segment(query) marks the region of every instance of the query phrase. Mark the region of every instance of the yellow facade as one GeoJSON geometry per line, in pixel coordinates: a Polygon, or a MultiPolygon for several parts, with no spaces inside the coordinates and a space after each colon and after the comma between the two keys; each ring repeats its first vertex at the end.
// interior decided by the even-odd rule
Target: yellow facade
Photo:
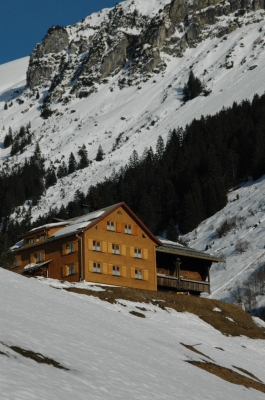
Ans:
{"type": "Polygon", "coordinates": [[[156,260],[155,243],[139,225],[135,221],[132,217],[128,215],[121,206],[90,229],[85,232],[84,239],[84,280],[93,282],[153,290],[157,290],[156,273],[156,260]]]}
{"type": "MultiPolygon", "coordinates": [[[[156,246],[160,243],[124,203],[121,203],[103,210],[102,217],[92,219],[81,229],[71,231],[71,224],[58,226],[47,229],[47,226],[30,232],[24,236],[24,246],[14,251],[16,264],[14,271],[20,273],[27,264],[45,265],[46,271],[46,276],[56,279],[62,279],[72,282],[82,280],[105,284],[130,287],[151,290],[157,290],[156,266],[156,246]],[[69,234],[64,235],[64,229],[69,230],[69,234]],[[35,238],[33,242],[29,243],[31,238],[35,238]]],[[[78,219],[72,222],[73,227],[78,226],[78,219]]]]}

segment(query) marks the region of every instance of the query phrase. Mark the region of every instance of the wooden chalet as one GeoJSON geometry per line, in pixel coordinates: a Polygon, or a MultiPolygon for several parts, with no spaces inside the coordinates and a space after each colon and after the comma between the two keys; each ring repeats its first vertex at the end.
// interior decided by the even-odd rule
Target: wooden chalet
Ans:
{"type": "Polygon", "coordinates": [[[59,220],[54,220],[50,223],[27,232],[13,248],[15,255],[14,271],[29,276],[42,276],[72,282],[84,281],[150,290],[156,290],[162,288],[179,291],[187,290],[197,292],[210,291],[210,279],[209,270],[212,262],[223,262],[225,261],[176,244],[158,240],[125,203],[120,203],[67,221],[59,220]]]}

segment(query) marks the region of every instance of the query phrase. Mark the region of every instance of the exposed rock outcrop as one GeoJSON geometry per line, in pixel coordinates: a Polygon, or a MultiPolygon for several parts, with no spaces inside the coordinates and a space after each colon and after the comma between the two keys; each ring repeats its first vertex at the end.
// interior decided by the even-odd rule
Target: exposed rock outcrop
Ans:
{"type": "Polygon", "coordinates": [[[264,8],[264,0],[231,0],[227,1],[209,0],[168,0],[168,4],[155,15],[150,16],[141,14],[132,0],[129,8],[123,7],[127,2],[118,4],[101,18],[99,23],[94,22],[87,18],[74,26],[63,28],[56,26],[50,29],[41,44],[37,44],[31,56],[27,73],[27,84],[30,89],[43,85],[49,88],[50,98],[64,101],[63,96],[67,96],[67,102],[72,95],[85,97],[97,90],[96,85],[105,81],[110,76],[120,73],[120,88],[129,85],[138,84],[141,79],[145,80],[151,78],[152,74],[161,72],[166,67],[162,54],[166,53],[180,58],[187,47],[194,47],[202,40],[209,36],[223,36],[238,28],[238,17],[249,11],[264,8]],[[219,19],[231,15],[231,19],[225,24],[218,24],[219,19]]]}

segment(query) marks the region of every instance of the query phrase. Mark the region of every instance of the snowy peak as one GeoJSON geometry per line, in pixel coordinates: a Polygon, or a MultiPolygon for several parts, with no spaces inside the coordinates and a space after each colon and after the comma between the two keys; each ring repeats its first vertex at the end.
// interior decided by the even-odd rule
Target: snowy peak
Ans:
{"type": "Polygon", "coordinates": [[[200,42],[210,36],[221,37],[234,31],[243,24],[242,17],[247,11],[260,9],[259,1],[242,5],[238,2],[199,1],[167,0],[160,1],[154,0],[147,2],[129,0],[123,3],[117,4],[113,9],[106,9],[99,13],[93,14],[77,24],[66,28],[55,26],[49,29],[41,44],[37,44],[31,56],[27,74],[27,85],[31,90],[43,84],[49,88],[50,97],[45,101],[56,100],[67,103],[74,97],[86,97],[97,91],[97,83],[107,83],[109,77],[122,73],[119,82],[119,87],[138,85],[141,80],[145,81],[166,68],[165,54],[182,57],[185,50],[190,47],[194,47],[200,42]],[[223,16],[231,16],[224,24],[220,23],[223,16]]]}

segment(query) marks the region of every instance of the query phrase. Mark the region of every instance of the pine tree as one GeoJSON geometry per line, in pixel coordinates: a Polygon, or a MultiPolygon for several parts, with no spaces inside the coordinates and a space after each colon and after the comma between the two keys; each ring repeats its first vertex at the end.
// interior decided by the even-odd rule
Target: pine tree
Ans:
{"type": "Polygon", "coordinates": [[[164,154],[165,148],[164,140],[163,139],[161,135],[159,135],[156,146],[156,155],[159,162],[161,162],[164,154]]]}
{"type": "Polygon", "coordinates": [[[101,145],[99,145],[97,154],[96,159],[96,161],[100,162],[101,161],[102,161],[104,157],[104,153],[101,145]]]}
{"type": "Polygon", "coordinates": [[[69,157],[68,168],[68,174],[70,174],[76,171],[77,167],[77,163],[73,153],[71,152],[69,157]]]}
{"type": "Polygon", "coordinates": [[[45,184],[46,188],[47,188],[56,184],[57,180],[54,168],[53,166],[50,166],[46,172],[45,180],[45,184]]]}
{"type": "Polygon", "coordinates": [[[177,242],[178,238],[178,232],[176,228],[175,224],[172,218],[171,218],[168,223],[166,233],[166,238],[171,241],[177,242]]]}
{"type": "Polygon", "coordinates": [[[4,108],[4,110],[7,110],[8,108],[7,103],[5,103],[4,108]]]}
{"type": "Polygon", "coordinates": [[[82,169],[86,168],[89,164],[88,153],[86,149],[86,145],[85,147],[84,143],[81,149],[79,149],[78,154],[80,159],[78,165],[78,169],[82,169]]]}
{"type": "Polygon", "coordinates": [[[66,164],[63,160],[62,164],[59,165],[57,172],[57,178],[59,179],[63,177],[67,176],[68,171],[67,168],[66,164]]]}
{"type": "Polygon", "coordinates": [[[194,76],[193,71],[191,70],[187,84],[185,84],[183,91],[184,97],[184,101],[186,101],[191,100],[198,96],[199,96],[203,89],[203,86],[200,80],[194,76]]]}

